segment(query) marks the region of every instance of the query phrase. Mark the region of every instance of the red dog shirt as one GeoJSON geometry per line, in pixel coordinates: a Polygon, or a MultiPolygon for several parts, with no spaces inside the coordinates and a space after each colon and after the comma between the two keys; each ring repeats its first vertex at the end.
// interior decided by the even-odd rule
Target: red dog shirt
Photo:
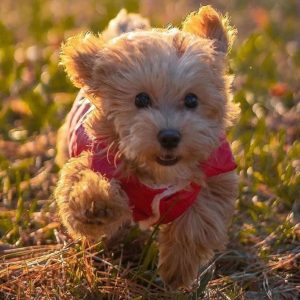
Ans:
{"type": "MultiPolygon", "coordinates": [[[[98,172],[108,179],[115,178],[119,179],[122,187],[128,197],[134,220],[140,223],[140,226],[145,228],[155,224],[165,224],[174,220],[185,212],[196,200],[201,188],[198,184],[192,182],[188,187],[179,188],[175,187],[160,188],[156,189],[148,186],[139,181],[136,177],[123,178],[116,175],[116,166],[112,157],[108,155],[103,155],[104,144],[98,140],[91,140],[87,135],[83,125],[84,121],[88,115],[94,108],[92,104],[79,93],[67,118],[69,149],[70,157],[75,157],[81,154],[82,151],[90,150],[91,158],[90,166],[93,171],[98,172]]],[[[215,149],[208,159],[208,160],[200,164],[199,166],[207,177],[211,177],[231,171],[235,169],[236,165],[229,145],[225,138],[221,138],[219,147],[215,149]]]]}

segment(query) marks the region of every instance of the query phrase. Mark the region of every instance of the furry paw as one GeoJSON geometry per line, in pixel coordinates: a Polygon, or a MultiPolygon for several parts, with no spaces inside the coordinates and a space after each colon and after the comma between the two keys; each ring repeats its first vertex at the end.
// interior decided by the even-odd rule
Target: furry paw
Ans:
{"type": "Polygon", "coordinates": [[[120,225],[126,216],[128,216],[130,212],[126,199],[126,195],[122,191],[118,183],[114,181],[109,182],[101,176],[91,171],[87,170],[82,179],[79,184],[76,185],[70,195],[70,207],[72,211],[74,219],[86,228],[89,228],[89,233],[85,236],[90,236],[90,232],[97,231],[96,236],[93,232],[93,239],[100,234],[108,234],[113,230],[116,225],[120,225]]]}
{"type": "MultiPolygon", "coordinates": [[[[194,262],[191,257],[180,257],[180,253],[176,254],[171,249],[168,251],[172,251],[173,255],[171,254],[164,258],[160,258],[159,270],[159,274],[164,282],[167,286],[174,290],[180,288],[185,288],[189,289],[197,278],[199,268],[198,261],[194,262]]],[[[182,252],[181,255],[185,255],[182,252]]]]}
{"type": "Polygon", "coordinates": [[[128,205],[127,196],[122,190],[118,182],[114,180],[110,181],[89,169],[83,169],[78,174],[74,173],[70,182],[63,175],[60,181],[56,194],[56,198],[58,203],[60,216],[64,224],[67,228],[70,234],[74,237],[85,237],[91,240],[95,240],[105,235],[111,236],[116,231],[132,216],[128,205]]]}
{"type": "Polygon", "coordinates": [[[102,225],[108,222],[112,218],[116,215],[116,214],[113,208],[107,206],[99,205],[99,203],[95,204],[95,200],[91,202],[91,206],[90,208],[85,210],[83,217],[83,222],[89,224],[97,224],[102,225]]]}
{"type": "Polygon", "coordinates": [[[199,268],[204,265],[212,258],[214,253],[212,248],[203,247],[200,243],[197,243],[186,235],[177,233],[167,228],[171,226],[167,226],[161,230],[160,234],[159,253],[159,274],[167,286],[173,289],[183,288],[190,289],[194,284],[197,279],[199,268]]]}

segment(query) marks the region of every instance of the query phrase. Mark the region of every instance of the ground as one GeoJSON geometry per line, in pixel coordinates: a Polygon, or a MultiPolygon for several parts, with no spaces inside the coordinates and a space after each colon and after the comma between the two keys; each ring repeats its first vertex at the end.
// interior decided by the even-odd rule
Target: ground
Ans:
{"type": "Polygon", "coordinates": [[[134,227],[122,240],[121,245],[110,252],[100,243],[93,245],[70,239],[60,224],[52,195],[59,171],[54,162],[56,132],[73,101],[77,91],[67,79],[59,63],[59,51],[61,42],[70,36],[82,31],[100,32],[110,19],[124,6],[130,11],[139,11],[149,18],[155,26],[162,26],[171,23],[177,26],[186,14],[199,6],[199,1],[150,1],[146,0],[104,1],[30,0],[24,1],[2,0],[0,7],[0,231],[0,299],[213,299],[296,299],[300,289],[300,125],[300,2],[296,0],[224,1],[200,1],[214,5],[221,12],[228,12],[239,33],[230,55],[230,71],[236,75],[234,86],[235,101],[241,105],[241,117],[228,133],[237,160],[240,179],[240,190],[235,217],[230,228],[230,240],[226,251],[216,254],[215,260],[202,271],[200,285],[194,291],[172,293],[165,290],[156,273],[157,249],[155,239],[156,231],[150,238],[134,227]]]}

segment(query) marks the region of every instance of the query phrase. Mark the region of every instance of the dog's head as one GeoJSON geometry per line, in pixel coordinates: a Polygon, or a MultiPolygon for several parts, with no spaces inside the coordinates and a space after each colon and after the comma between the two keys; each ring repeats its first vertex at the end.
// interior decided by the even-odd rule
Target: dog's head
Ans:
{"type": "Polygon", "coordinates": [[[191,180],[198,169],[198,163],[206,159],[218,145],[220,136],[226,125],[230,104],[230,78],[226,73],[226,55],[231,43],[234,31],[228,24],[227,20],[218,15],[209,5],[187,17],[181,29],[159,29],[127,33],[106,42],[102,38],[87,34],[69,39],[62,49],[62,63],[73,83],[84,90],[97,109],[90,125],[90,130],[94,136],[103,134],[115,141],[124,160],[128,162],[141,174],[146,174],[159,183],[171,183],[182,179],[191,180]]]}

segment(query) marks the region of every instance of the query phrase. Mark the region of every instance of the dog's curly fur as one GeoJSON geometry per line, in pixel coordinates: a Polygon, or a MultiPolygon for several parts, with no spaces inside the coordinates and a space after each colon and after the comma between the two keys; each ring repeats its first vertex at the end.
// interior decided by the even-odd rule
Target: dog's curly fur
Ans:
{"type": "MultiPolygon", "coordinates": [[[[183,182],[196,182],[202,185],[202,189],[195,203],[180,217],[170,224],[161,226],[159,240],[159,272],[165,282],[173,288],[189,287],[197,276],[198,268],[212,258],[214,250],[224,248],[227,241],[227,227],[234,210],[234,202],[237,192],[237,177],[235,171],[205,179],[197,164],[207,159],[211,153],[218,145],[220,136],[230,122],[236,110],[231,100],[230,87],[232,79],[227,73],[227,53],[232,43],[235,32],[229,25],[227,18],[221,17],[211,6],[206,6],[188,16],[181,29],[150,29],[147,21],[137,15],[139,25],[127,26],[126,21],[136,20],[134,16],[130,17],[123,11],[106,31],[104,35],[97,37],[91,34],[81,35],[69,39],[62,49],[61,61],[74,85],[82,89],[82,93],[97,107],[89,116],[83,125],[91,138],[103,137],[120,159],[123,172],[132,174],[147,184],[177,185],[183,182]],[[166,150],[162,148],[157,139],[158,131],[165,128],[175,128],[181,133],[182,141],[171,154],[181,158],[176,165],[170,166],[163,166],[157,163],[155,157],[166,154],[166,150]],[[152,107],[145,109],[137,109],[134,104],[135,95],[146,91],[152,99],[152,107]],[[185,109],[182,100],[189,91],[199,96],[199,106],[194,110],[185,109]],[[117,29],[126,28],[141,30],[121,34],[117,29]]],[[[76,237],[83,236],[93,239],[106,235],[111,236],[125,223],[132,219],[127,197],[117,180],[108,180],[101,175],[92,171],[89,166],[89,153],[85,152],[79,157],[69,159],[65,124],[59,129],[57,146],[58,152],[56,160],[62,168],[55,194],[61,218],[71,235],[76,237]]]]}

